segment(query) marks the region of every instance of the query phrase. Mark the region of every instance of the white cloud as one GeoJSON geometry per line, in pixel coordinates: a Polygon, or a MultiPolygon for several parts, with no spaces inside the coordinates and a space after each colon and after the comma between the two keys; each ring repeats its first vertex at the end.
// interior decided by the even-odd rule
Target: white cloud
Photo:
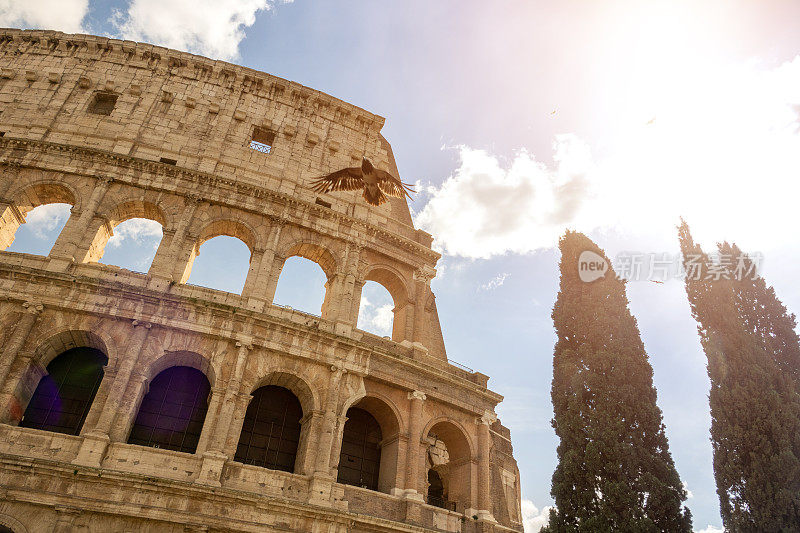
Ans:
{"type": "Polygon", "coordinates": [[[501,273],[496,276],[486,283],[481,285],[478,290],[481,291],[487,291],[492,290],[499,287],[503,285],[505,280],[508,278],[509,274],[507,273],[501,273]]]}
{"type": "Polygon", "coordinates": [[[711,525],[708,525],[707,527],[701,530],[696,530],[695,533],[724,533],[724,529],[723,528],[719,528],[711,525]]]}
{"type": "Polygon", "coordinates": [[[392,332],[394,316],[392,304],[377,305],[369,301],[367,297],[362,294],[359,310],[358,323],[359,328],[372,333],[382,336],[391,336],[392,332]]]}
{"type": "Polygon", "coordinates": [[[157,222],[148,219],[134,218],[121,223],[114,228],[114,234],[109,240],[107,245],[114,248],[119,248],[125,241],[133,241],[136,245],[150,244],[153,249],[157,248],[163,235],[161,225],[157,222]]]}
{"type": "Polygon", "coordinates": [[[416,224],[435,235],[437,247],[449,254],[475,258],[484,258],[509,252],[526,253],[551,244],[561,231],[563,223],[569,221],[586,197],[583,174],[590,159],[587,146],[573,135],[557,137],[555,146],[558,163],[555,169],[549,169],[524,150],[517,153],[509,166],[504,168],[498,158],[485,151],[459,146],[460,166],[440,187],[429,187],[424,191],[432,197],[416,217],[416,224]]]}
{"type": "Polygon", "coordinates": [[[689,489],[688,485],[685,481],[683,482],[682,482],[684,490],[685,490],[687,495],[687,499],[689,499],[694,498],[694,494],[689,489]]]}
{"type": "Polygon", "coordinates": [[[587,232],[600,228],[619,228],[675,241],[675,226],[682,215],[688,220],[698,241],[711,244],[718,240],[733,239],[746,249],[762,250],[798,237],[774,229],[786,227],[788,214],[793,213],[800,188],[800,56],[773,69],[756,64],[693,63],[689,51],[685,61],[671,63],[672,70],[659,71],[660,63],[630,83],[630,94],[621,94],[618,120],[608,126],[602,149],[592,148],[573,134],[555,138],[553,165],[545,165],[527,151],[519,151],[505,165],[497,155],[464,146],[459,147],[460,165],[441,185],[423,190],[431,196],[414,221],[436,237],[436,246],[447,254],[473,258],[485,258],[510,252],[522,254],[553,246],[567,227],[587,232]]]}
{"type": "Polygon", "coordinates": [[[27,213],[25,226],[32,231],[35,236],[40,239],[47,239],[51,233],[64,223],[70,215],[71,206],[68,204],[48,204],[46,205],[38,206],[27,213]]]}
{"type": "Polygon", "coordinates": [[[532,501],[524,498],[521,503],[521,507],[524,529],[525,533],[538,533],[543,526],[547,525],[549,518],[549,514],[551,507],[547,506],[540,510],[536,507],[532,501]]]}
{"type": "Polygon", "coordinates": [[[27,29],[49,29],[70,32],[78,32],[85,31],[83,27],[82,22],[88,11],[89,0],[0,0],[0,27],[17,27],[27,29]]]}
{"type": "MultiPolygon", "coordinates": [[[[237,58],[239,44],[244,38],[245,28],[252,26],[259,11],[267,11],[273,8],[276,2],[272,0],[132,0],[125,11],[117,11],[112,22],[121,38],[143,41],[200,54],[217,59],[230,60],[237,58]]],[[[293,0],[283,0],[279,3],[288,3],[293,0]]]]}

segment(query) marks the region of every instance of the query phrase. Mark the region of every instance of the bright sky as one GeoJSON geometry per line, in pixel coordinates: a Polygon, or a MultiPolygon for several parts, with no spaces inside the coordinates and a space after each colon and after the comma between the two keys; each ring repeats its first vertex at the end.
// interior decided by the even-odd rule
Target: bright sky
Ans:
{"type": "MultiPolygon", "coordinates": [[[[387,118],[383,133],[392,144],[403,180],[419,183],[420,193],[412,204],[416,224],[434,234],[444,256],[434,285],[449,356],[491,376],[490,386],[507,397],[498,411],[511,430],[522,477],[527,531],[537,531],[546,514],[557,441],[550,426],[553,332],[550,314],[558,287],[556,240],[567,226],[586,232],[609,253],[677,254],[677,217],[686,217],[699,241],[709,249],[716,240],[733,239],[748,251],[763,253],[763,272],[791,311],[800,310],[800,286],[795,279],[800,237],[793,226],[800,171],[800,2],[765,0],[491,2],[418,0],[393,3],[364,1],[172,0],[26,0],[0,0],[0,25],[80,31],[153,42],[243,64],[322,90],[387,118]]],[[[712,470],[705,361],[680,281],[661,284],[632,280],[627,291],[652,362],[673,458],[691,495],[688,501],[697,531],[720,531],[721,523],[712,470]]],[[[132,221],[119,229],[103,261],[145,271],[161,231],[150,224],[132,221]]],[[[277,302],[318,313],[324,278],[317,266],[297,263],[278,289],[277,302]]],[[[205,244],[189,282],[240,291],[247,265],[236,278],[228,265],[215,264],[213,247],[235,258],[238,244],[215,239],[205,244]]],[[[67,212],[52,206],[31,214],[12,249],[46,252],[67,212]]],[[[391,317],[389,296],[373,286],[366,291],[360,324],[380,334],[387,334],[391,317]]]]}

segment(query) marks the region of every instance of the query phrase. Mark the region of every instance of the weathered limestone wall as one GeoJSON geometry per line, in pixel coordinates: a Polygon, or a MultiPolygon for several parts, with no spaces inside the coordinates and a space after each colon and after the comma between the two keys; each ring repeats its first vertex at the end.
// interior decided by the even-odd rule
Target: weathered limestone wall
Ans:
{"type": "Polygon", "coordinates": [[[379,134],[383,119],[316,91],[248,69],[148,45],[56,33],[0,29],[0,250],[8,246],[31,208],[50,203],[71,203],[71,215],[48,257],[0,251],[0,522],[15,531],[184,531],[403,531],[487,531],[520,530],[519,479],[507,432],[492,414],[501,397],[487,388],[487,376],[448,364],[430,283],[438,259],[428,234],[414,229],[403,201],[369,209],[357,196],[325,195],[322,206],[304,185],[309,177],[356,162],[363,154],[396,172],[390,146],[379,134]],[[128,435],[149,384],[159,372],[176,364],[201,370],[212,386],[198,450],[192,454],[127,444],[128,435]],[[71,347],[96,347],[109,357],[102,382],[79,435],[65,435],[16,426],[49,362],[71,347]],[[280,472],[232,461],[251,393],[265,384],[288,388],[302,405],[301,434],[294,473],[280,472]],[[366,409],[380,423],[382,438],[378,492],[335,482],[348,408],[366,409]],[[250,269],[241,295],[186,284],[199,245],[220,234],[240,238],[251,251],[250,269]],[[116,225],[131,218],[147,218],[161,223],[164,235],[149,272],[138,273],[97,263],[116,225]],[[318,263],[329,279],[320,317],[271,305],[284,260],[297,254],[318,263]],[[373,280],[386,287],[395,301],[394,332],[390,341],[355,329],[362,285],[373,280]],[[445,444],[450,455],[455,512],[425,504],[427,436],[433,431],[445,444]],[[254,126],[271,128],[278,136],[269,156],[246,147],[254,126]],[[86,113],[96,90],[118,94],[117,104],[109,116],[86,113]],[[175,165],[158,162],[160,156],[178,160],[175,165]]]}

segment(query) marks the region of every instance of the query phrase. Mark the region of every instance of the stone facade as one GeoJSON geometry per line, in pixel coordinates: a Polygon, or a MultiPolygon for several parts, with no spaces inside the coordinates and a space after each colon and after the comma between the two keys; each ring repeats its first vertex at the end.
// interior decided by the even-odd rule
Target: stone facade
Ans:
{"type": "Polygon", "coordinates": [[[448,363],[430,283],[439,255],[431,249],[431,236],[413,226],[405,200],[395,199],[381,207],[367,206],[356,193],[314,194],[306,185],[311,177],[360,162],[362,156],[397,174],[391,149],[380,133],[384,119],[320,92],[247,68],[145,44],[57,32],[0,30],[0,251],[8,247],[31,208],[52,203],[71,203],[71,215],[48,256],[0,252],[0,524],[16,532],[75,531],[521,531],[520,486],[508,432],[493,414],[502,397],[487,388],[487,376],[448,363]],[[196,453],[186,453],[126,443],[142,399],[158,372],[177,365],[200,369],[212,387],[196,453]],[[96,348],[108,357],[103,377],[79,434],[67,435],[17,425],[50,361],[74,347],[96,348]],[[294,473],[234,462],[233,458],[252,391],[264,385],[280,386],[294,393],[303,410],[294,473]],[[336,482],[343,430],[351,407],[366,410],[379,423],[382,437],[377,491],[336,482]],[[243,293],[233,294],[185,284],[201,243],[220,234],[240,238],[252,252],[243,293]],[[162,224],[163,236],[150,270],[145,275],[97,263],[116,225],[131,218],[149,218],[162,224]],[[271,304],[285,259],[297,255],[318,263],[328,277],[321,317],[271,304]],[[368,279],[386,287],[395,302],[392,339],[356,330],[361,288],[368,279]],[[429,467],[445,475],[451,510],[426,504],[429,467]],[[274,139],[268,154],[249,147],[257,130],[274,139]]]}

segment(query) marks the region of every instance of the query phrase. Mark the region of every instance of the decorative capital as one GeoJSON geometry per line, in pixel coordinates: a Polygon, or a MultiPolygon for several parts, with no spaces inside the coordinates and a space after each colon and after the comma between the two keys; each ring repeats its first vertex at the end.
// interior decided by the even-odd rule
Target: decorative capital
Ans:
{"type": "Polygon", "coordinates": [[[429,285],[431,280],[436,276],[436,270],[431,267],[426,265],[414,271],[413,275],[413,279],[416,281],[423,282],[427,285],[429,285]]]}
{"type": "Polygon", "coordinates": [[[415,390],[416,391],[409,392],[408,395],[408,399],[411,400],[418,400],[425,401],[427,398],[426,394],[421,391],[415,390]]]}
{"type": "Polygon", "coordinates": [[[43,306],[41,303],[33,301],[25,301],[22,305],[25,310],[29,313],[34,315],[38,315],[39,313],[43,311],[43,306]]]}
{"type": "Polygon", "coordinates": [[[202,198],[199,194],[192,192],[187,194],[184,197],[184,201],[185,205],[190,205],[199,203],[202,199],[202,198]]]}
{"type": "Polygon", "coordinates": [[[235,346],[238,348],[243,348],[247,350],[252,350],[254,346],[250,343],[244,343],[240,341],[236,341],[235,346]]]}
{"type": "Polygon", "coordinates": [[[132,326],[135,328],[140,326],[146,329],[151,329],[152,325],[147,322],[143,322],[136,319],[132,320],[132,326]]]}
{"type": "Polygon", "coordinates": [[[482,416],[476,420],[478,425],[485,425],[490,426],[499,419],[495,413],[491,411],[486,410],[482,416]]]}
{"type": "Polygon", "coordinates": [[[287,222],[287,220],[283,217],[278,215],[272,214],[267,214],[266,216],[272,225],[279,226],[284,226],[287,222]]]}

